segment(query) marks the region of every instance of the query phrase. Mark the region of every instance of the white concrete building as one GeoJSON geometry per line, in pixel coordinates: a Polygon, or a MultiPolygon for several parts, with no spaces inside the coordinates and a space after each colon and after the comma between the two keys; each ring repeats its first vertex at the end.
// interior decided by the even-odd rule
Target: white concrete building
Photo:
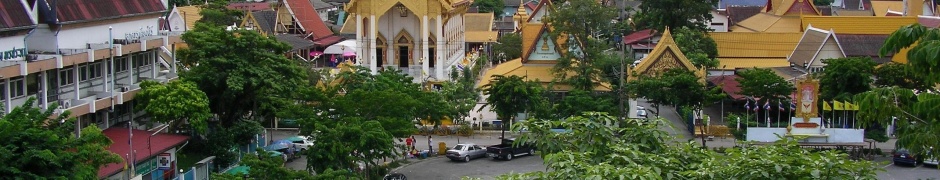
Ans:
{"type": "Polygon", "coordinates": [[[353,0],[344,8],[350,13],[352,18],[345,24],[343,29],[354,28],[357,40],[357,63],[370,68],[372,73],[376,73],[381,69],[399,69],[415,78],[416,81],[440,81],[447,80],[452,67],[456,66],[465,56],[466,49],[464,15],[473,0],[443,1],[405,1],[353,0]]]}

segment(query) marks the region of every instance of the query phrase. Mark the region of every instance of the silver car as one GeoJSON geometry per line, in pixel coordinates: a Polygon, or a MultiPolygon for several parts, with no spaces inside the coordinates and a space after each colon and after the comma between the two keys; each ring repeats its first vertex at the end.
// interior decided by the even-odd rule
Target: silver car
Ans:
{"type": "Polygon", "coordinates": [[[454,160],[460,160],[468,162],[472,159],[478,158],[486,156],[486,149],[478,145],[472,144],[456,144],[452,149],[447,150],[446,155],[449,159],[454,160]]]}

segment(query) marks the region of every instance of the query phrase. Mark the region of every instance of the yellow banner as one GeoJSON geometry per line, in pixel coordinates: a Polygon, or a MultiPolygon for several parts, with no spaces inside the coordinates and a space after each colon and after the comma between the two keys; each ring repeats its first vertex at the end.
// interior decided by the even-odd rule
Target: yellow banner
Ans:
{"type": "Polygon", "coordinates": [[[856,104],[848,103],[850,102],[845,102],[845,110],[850,110],[854,111],[859,110],[859,108],[856,104]]]}
{"type": "Polygon", "coordinates": [[[832,107],[830,106],[828,102],[824,101],[823,102],[823,110],[826,111],[832,111],[832,107]]]}
{"type": "Polygon", "coordinates": [[[841,102],[837,101],[833,101],[833,107],[834,105],[833,109],[836,110],[846,110],[844,104],[841,102]]]}

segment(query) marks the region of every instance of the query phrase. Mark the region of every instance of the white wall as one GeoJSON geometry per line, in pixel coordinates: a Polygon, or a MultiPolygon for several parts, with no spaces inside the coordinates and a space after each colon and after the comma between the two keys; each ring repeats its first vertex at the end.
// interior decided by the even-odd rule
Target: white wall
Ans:
{"type": "Polygon", "coordinates": [[[170,14],[170,15],[167,20],[167,21],[170,31],[183,31],[187,30],[186,24],[183,18],[180,14],[178,10],[179,9],[174,9],[170,14]]]}
{"type": "Polygon", "coordinates": [[[539,23],[543,22],[541,21],[544,16],[548,14],[548,10],[547,7],[541,7],[538,12],[535,12],[535,14],[531,16],[531,20],[527,22],[534,23],[539,23]]]}
{"type": "MultiPolygon", "coordinates": [[[[0,61],[7,61],[24,60],[24,57],[14,57],[9,59],[8,60],[6,56],[6,52],[16,49],[17,50],[24,48],[25,48],[24,41],[24,37],[26,36],[12,36],[10,37],[0,37],[0,61]]],[[[17,54],[22,54],[22,52],[17,52],[17,54]]]]}
{"type": "Polygon", "coordinates": [[[379,21],[377,23],[378,34],[382,34],[387,41],[388,47],[386,56],[391,63],[385,65],[396,65],[400,64],[397,55],[396,57],[395,44],[397,35],[403,30],[410,35],[414,43],[411,50],[411,64],[417,65],[417,61],[422,57],[420,49],[420,45],[422,41],[426,41],[427,37],[421,37],[420,28],[421,26],[419,18],[415,14],[410,14],[406,17],[400,17],[398,11],[392,11],[390,10],[383,14],[381,18],[377,17],[379,21]]]}
{"type": "Polygon", "coordinates": [[[810,67],[822,67],[826,65],[821,61],[824,59],[842,58],[845,57],[842,52],[835,40],[831,35],[822,47],[814,59],[816,59],[810,67]]]}
{"type": "MultiPolygon", "coordinates": [[[[727,16],[719,14],[718,10],[713,10],[710,12],[713,17],[710,21],[706,22],[707,23],[706,25],[715,32],[728,32],[728,20],[727,16]],[[720,22],[720,25],[711,25],[714,24],[719,24],[720,22]]],[[[725,10],[720,10],[723,11],[725,10]]]]}
{"type": "Polygon", "coordinates": [[[158,28],[158,17],[139,20],[123,22],[118,22],[110,24],[101,25],[71,29],[64,29],[58,33],[59,48],[85,48],[88,43],[108,43],[110,34],[115,39],[124,39],[129,35],[137,34],[141,33],[145,34],[156,35],[158,28]],[[113,27],[113,32],[109,34],[109,26],[113,27]]]}

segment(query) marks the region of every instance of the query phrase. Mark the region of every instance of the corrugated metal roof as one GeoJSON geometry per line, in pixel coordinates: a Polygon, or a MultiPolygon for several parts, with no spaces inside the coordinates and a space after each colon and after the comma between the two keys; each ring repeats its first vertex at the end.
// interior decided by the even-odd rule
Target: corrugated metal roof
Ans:
{"type": "Polygon", "coordinates": [[[314,46],[313,42],[298,35],[292,34],[280,34],[275,36],[277,40],[288,44],[292,47],[291,51],[293,51],[310,48],[314,46]]]}
{"type": "MultiPolygon", "coordinates": [[[[514,75],[518,76],[525,77],[525,80],[532,80],[540,83],[546,85],[554,80],[553,68],[553,64],[523,64],[521,58],[517,58],[497,65],[486,72],[478,85],[478,88],[490,83],[493,75],[497,75],[510,76],[514,75]]],[[[601,82],[595,82],[594,91],[610,91],[611,89],[609,84],[601,82]]],[[[572,87],[560,82],[553,85],[553,90],[567,91],[572,89],[572,87]]],[[[568,72],[568,76],[571,76],[575,74],[574,72],[568,72]]]]}
{"type": "Polygon", "coordinates": [[[227,5],[228,10],[229,9],[234,10],[247,11],[252,12],[266,10],[271,10],[271,3],[265,2],[232,2],[227,5]]]}
{"type": "Polygon", "coordinates": [[[181,14],[180,15],[184,20],[184,22],[186,26],[186,30],[191,30],[195,27],[196,22],[202,18],[202,16],[200,13],[200,7],[196,6],[182,6],[180,7],[176,7],[177,11],[181,14]]]}
{"type": "Polygon", "coordinates": [[[522,56],[523,58],[528,57],[529,49],[531,49],[537,42],[538,41],[540,32],[545,28],[543,24],[529,24],[525,26],[524,26],[522,30],[522,40],[521,38],[522,44],[522,56]]]}
{"type": "Polygon", "coordinates": [[[13,28],[33,25],[31,18],[27,10],[19,0],[2,0],[0,3],[0,30],[9,28],[13,28]]]}
{"type": "Polygon", "coordinates": [[[874,12],[871,10],[853,10],[843,9],[839,9],[835,11],[835,14],[838,16],[874,16],[874,12]]]}
{"type": "Polygon", "coordinates": [[[756,15],[738,23],[732,29],[732,31],[741,32],[739,31],[752,32],[800,32],[802,28],[800,26],[800,18],[795,16],[778,16],[766,13],[760,13],[756,15]]]}
{"type": "Polygon", "coordinates": [[[889,10],[896,11],[903,11],[903,7],[904,7],[903,1],[872,1],[872,9],[874,12],[874,16],[878,16],[882,17],[887,15],[887,11],[889,10]]]}
{"type": "Polygon", "coordinates": [[[166,8],[160,0],[133,0],[129,1],[125,0],[58,0],[58,2],[54,3],[57,9],[57,15],[59,22],[66,24],[76,22],[80,22],[120,17],[132,15],[155,13],[165,12],[166,8]]]}
{"type": "Polygon", "coordinates": [[[719,59],[723,57],[728,58],[732,57],[739,58],[743,57],[760,58],[784,58],[791,53],[801,37],[803,33],[753,33],[731,32],[713,32],[708,34],[717,44],[718,55],[719,59]]]}
{"type": "Polygon", "coordinates": [[[481,42],[495,42],[498,40],[498,36],[499,36],[497,31],[469,31],[465,32],[465,41],[468,42],[472,42],[476,43],[481,42]]]}
{"type": "Polygon", "coordinates": [[[719,62],[718,68],[719,67],[723,69],[728,70],[743,68],[759,68],[782,67],[786,67],[790,65],[786,58],[718,58],[719,62]]]}
{"type": "Polygon", "coordinates": [[[464,21],[465,31],[488,31],[492,30],[493,21],[494,17],[492,12],[490,13],[464,13],[464,21]]]}
{"type": "Polygon", "coordinates": [[[822,48],[823,44],[827,38],[831,38],[829,37],[830,31],[823,31],[812,29],[808,29],[804,34],[804,35],[789,57],[789,62],[800,65],[811,62],[814,58],[819,50],[822,48]]]}
{"type": "Polygon", "coordinates": [[[639,31],[635,32],[623,37],[623,44],[632,44],[644,39],[650,38],[654,36],[658,33],[656,30],[650,29],[644,29],[639,31]]]}
{"type": "Polygon", "coordinates": [[[873,17],[851,16],[807,16],[802,18],[803,22],[802,26],[804,29],[811,24],[814,27],[822,29],[833,29],[834,32],[842,34],[889,34],[900,28],[902,26],[917,23],[917,17],[873,17]]]}
{"type": "Polygon", "coordinates": [[[276,12],[272,10],[265,10],[263,11],[257,11],[252,13],[252,15],[256,21],[257,25],[260,29],[262,31],[268,34],[273,34],[275,28],[274,27],[276,23],[276,12]]]}

